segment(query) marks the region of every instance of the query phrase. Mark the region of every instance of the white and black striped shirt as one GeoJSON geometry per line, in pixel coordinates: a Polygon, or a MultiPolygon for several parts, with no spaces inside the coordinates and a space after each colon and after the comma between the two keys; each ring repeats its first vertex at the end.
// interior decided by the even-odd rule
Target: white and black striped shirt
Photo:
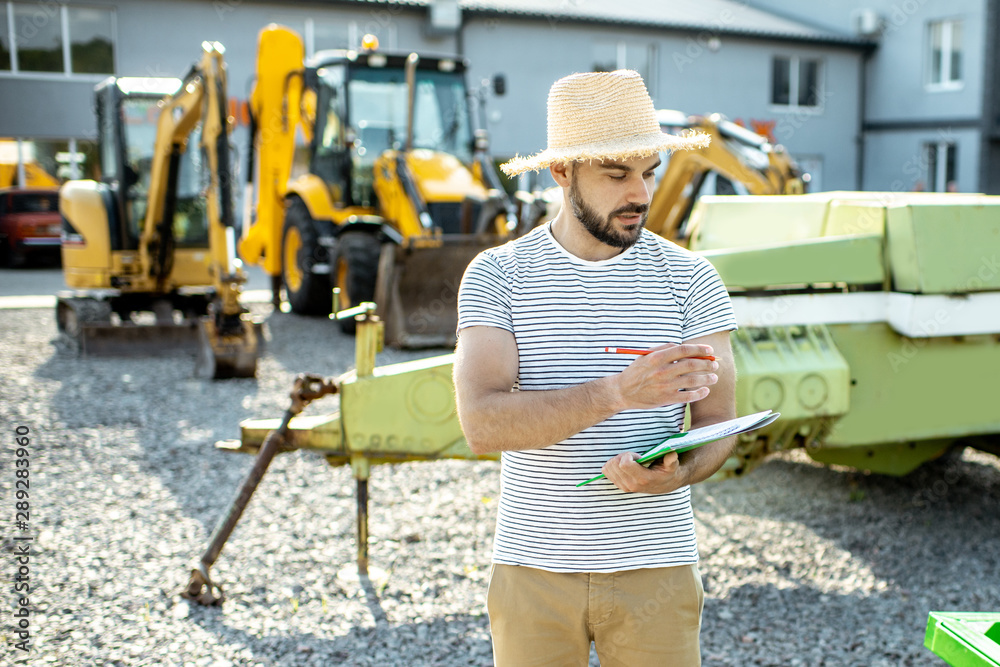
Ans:
{"type": "MultiPolygon", "coordinates": [[[[594,262],[580,259],[563,248],[552,236],[549,223],[521,238],[482,253],[468,266],[459,292],[459,329],[476,326],[497,327],[514,333],[520,360],[516,388],[521,391],[561,389],[622,371],[635,358],[604,352],[604,346],[648,348],[665,343],[678,343],[715,332],[737,328],[727,291],[711,263],[646,230],[634,246],[609,260],[594,262]]],[[[627,410],[545,449],[502,452],[500,497],[493,560],[497,563],[568,572],[606,572],[697,563],[698,558],[689,486],[665,495],[624,493],[604,479],[576,489],[576,484],[598,474],[605,461],[624,451],[641,452],[683,427],[684,405],[676,404],[650,410],[627,410]]]]}

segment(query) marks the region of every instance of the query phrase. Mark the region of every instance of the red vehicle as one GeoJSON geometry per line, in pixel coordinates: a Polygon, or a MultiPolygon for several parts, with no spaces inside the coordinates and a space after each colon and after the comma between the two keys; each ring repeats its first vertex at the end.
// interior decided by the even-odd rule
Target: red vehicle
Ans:
{"type": "Polygon", "coordinates": [[[21,265],[30,257],[43,257],[59,260],[60,252],[61,223],[58,188],[1,188],[0,193],[0,265],[21,265]]]}

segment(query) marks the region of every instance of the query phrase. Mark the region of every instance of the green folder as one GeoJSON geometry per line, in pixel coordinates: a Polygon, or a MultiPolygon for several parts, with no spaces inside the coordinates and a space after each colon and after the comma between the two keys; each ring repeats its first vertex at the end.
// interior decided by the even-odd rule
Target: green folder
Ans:
{"type": "MultiPolygon", "coordinates": [[[[769,410],[757,413],[680,433],[672,434],[645,452],[636,462],[641,463],[646,463],[672,452],[682,453],[730,436],[754,430],[770,424],[778,418],[781,414],[769,410]]],[[[606,477],[601,474],[575,485],[580,487],[606,477]]]]}

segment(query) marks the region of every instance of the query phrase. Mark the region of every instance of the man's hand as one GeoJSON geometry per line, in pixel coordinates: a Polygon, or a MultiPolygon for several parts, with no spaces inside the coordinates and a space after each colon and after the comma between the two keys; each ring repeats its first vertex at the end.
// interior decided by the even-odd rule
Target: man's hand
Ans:
{"type": "Polygon", "coordinates": [[[636,461],[641,455],[631,452],[627,452],[615,456],[603,465],[602,472],[621,491],[654,494],[670,493],[688,484],[686,469],[679,465],[678,453],[670,452],[648,468],[636,461]]]}
{"type": "Polygon", "coordinates": [[[617,385],[621,400],[621,409],[651,409],[670,404],[691,403],[706,398],[710,392],[709,387],[717,382],[719,365],[717,361],[693,358],[713,355],[713,349],[710,345],[696,344],[668,344],[657,347],[652,352],[638,358],[617,376],[617,385]]]}

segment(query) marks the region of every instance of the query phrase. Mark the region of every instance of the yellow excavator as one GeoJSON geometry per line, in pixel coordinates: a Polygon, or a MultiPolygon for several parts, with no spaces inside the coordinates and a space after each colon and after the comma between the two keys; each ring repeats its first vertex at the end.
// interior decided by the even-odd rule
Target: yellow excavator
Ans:
{"type": "MultiPolygon", "coordinates": [[[[270,24],[259,35],[256,82],[250,99],[252,142],[240,255],[246,262],[261,265],[271,277],[275,304],[282,286],[292,312],[324,315],[376,301],[388,344],[401,347],[447,346],[455,343],[457,286],[466,266],[479,251],[503,242],[516,232],[515,213],[486,150],[485,134],[473,131],[463,60],[381,52],[375,39],[367,35],[360,51],[321,51],[306,63],[302,38],[289,28],[270,24]],[[291,179],[298,130],[308,143],[308,167],[302,175],[291,179]]],[[[340,319],[342,329],[353,333],[354,319],[340,319]]]]}
{"type": "Polygon", "coordinates": [[[183,80],[163,78],[108,78],[95,88],[102,180],[67,181],[59,193],[63,222],[62,261],[66,284],[75,290],[57,294],[57,327],[86,353],[134,354],[187,347],[198,350],[197,375],[216,378],[254,376],[261,343],[259,330],[239,301],[246,277],[236,256],[229,137],[231,122],[227,116],[226,73],[221,44],[205,42],[200,57],[183,80]]]}
{"type": "Polygon", "coordinates": [[[654,191],[647,220],[649,230],[686,247],[694,231],[687,223],[695,202],[705,191],[710,181],[715,183],[712,194],[749,194],[758,195],[803,194],[807,180],[789,154],[779,145],[772,145],[766,138],[728,120],[719,114],[690,116],[674,110],[660,110],[657,115],[662,129],[669,132],[698,131],[711,136],[711,143],[705,148],[693,151],[682,151],[669,156],[666,167],[654,191]]]}

